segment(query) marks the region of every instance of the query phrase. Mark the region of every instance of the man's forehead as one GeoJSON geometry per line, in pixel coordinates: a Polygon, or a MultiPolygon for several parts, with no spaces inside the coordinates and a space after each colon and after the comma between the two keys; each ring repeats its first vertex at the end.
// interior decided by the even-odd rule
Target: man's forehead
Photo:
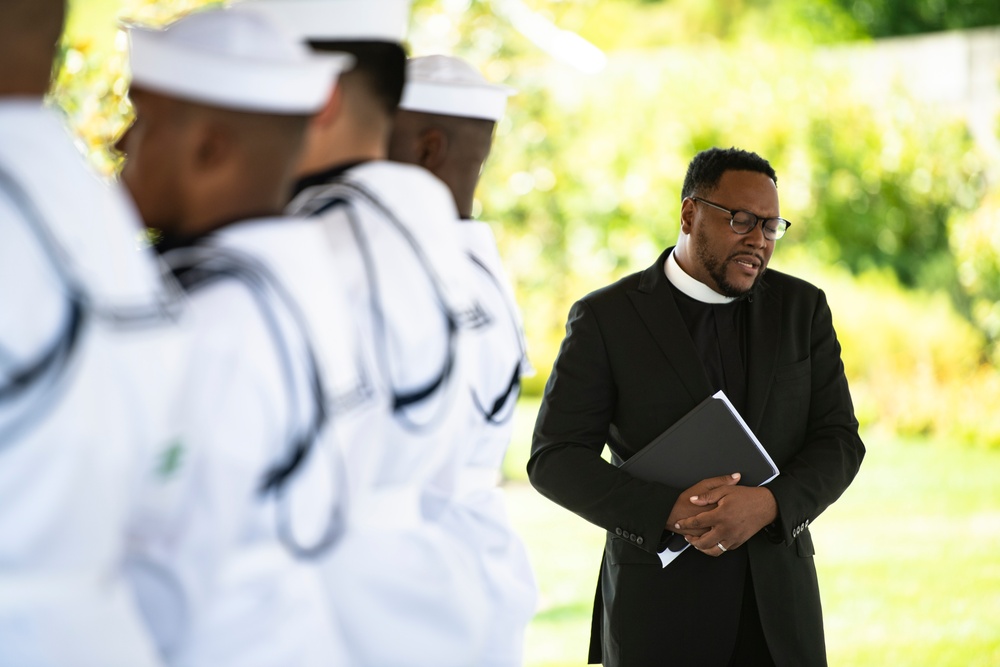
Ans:
{"type": "Polygon", "coordinates": [[[757,192],[763,195],[772,195],[777,198],[777,189],[776,184],[768,175],[756,171],[731,169],[724,171],[714,189],[715,192],[729,191],[748,192],[757,192]]]}
{"type": "Polygon", "coordinates": [[[779,200],[776,184],[768,175],[760,172],[744,170],[726,170],[721,176],[711,195],[726,198],[726,204],[730,206],[739,206],[755,212],[750,206],[758,207],[762,213],[771,213],[770,209],[777,209],[779,200]]]}

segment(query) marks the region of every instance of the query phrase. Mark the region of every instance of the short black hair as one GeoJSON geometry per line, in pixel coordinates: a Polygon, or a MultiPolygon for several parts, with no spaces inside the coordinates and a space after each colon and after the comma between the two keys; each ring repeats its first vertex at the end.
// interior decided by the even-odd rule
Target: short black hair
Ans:
{"type": "Polygon", "coordinates": [[[732,147],[727,149],[713,148],[700,152],[694,157],[688,167],[682,188],[681,196],[682,200],[691,196],[698,192],[709,192],[717,186],[724,173],[731,170],[756,172],[764,174],[777,184],[777,177],[774,170],[768,161],[755,153],[732,147]]]}
{"type": "Polygon", "coordinates": [[[388,114],[394,113],[399,105],[405,83],[406,61],[406,51],[401,44],[392,42],[372,41],[309,41],[310,47],[316,51],[348,53],[355,57],[355,63],[350,72],[364,79],[366,85],[388,114]]]}

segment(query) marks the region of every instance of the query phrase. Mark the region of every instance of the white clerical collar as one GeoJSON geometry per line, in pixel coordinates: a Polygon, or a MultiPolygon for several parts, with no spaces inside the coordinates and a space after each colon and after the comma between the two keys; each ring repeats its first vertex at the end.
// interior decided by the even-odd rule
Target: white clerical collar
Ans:
{"type": "Polygon", "coordinates": [[[672,251],[664,263],[664,270],[665,274],[670,283],[684,294],[700,302],[712,304],[721,304],[730,303],[736,299],[722,295],[703,283],[694,278],[684,271],[677,261],[674,255],[675,251],[672,251]]]}

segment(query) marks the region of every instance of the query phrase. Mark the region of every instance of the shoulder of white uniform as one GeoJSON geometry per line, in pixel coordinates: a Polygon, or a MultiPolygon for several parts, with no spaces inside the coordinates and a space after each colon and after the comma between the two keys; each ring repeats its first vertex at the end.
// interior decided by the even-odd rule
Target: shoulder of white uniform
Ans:
{"type": "Polygon", "coordinates": [[[377,160],[358,165],[347,172],[347,180],[357,182],[367,187],[385,201],[397,204],[396,210],[421,210],[426,214],[432,212],[448,220],[457,220],[458,216],[451,193],[442,181],[422,167],[385,160],[377,160]]]}
{"type": "Polygon", "coordinates": [[[325,287],[326,283],[336,283],[337,273],[332,261],[327,229],[320,219],[289,216],[276,216],[249,220],[227,226],[212,235],[211,245],[230,253],[235,253],[235,259],[257,267],[263,267],[276,277],[308,292],[311,285],[314,291],[330,291],[333,287],[325,287]],[[313,276],[302,279],[303,274],[313,276]]]}
{"type": "Polygon", "coordinates": [[[211,235],[204,249],[208,258],[215,251],[225,259],[244,266],[251,271],[257,271],[266,279],[273,279],[301,292],[324,291],[326,283],[335,283],[336,273],[332,264],[324,226],[318,219],[289,216],[273,216],[242,221],[226,226],[211,235]],[[300,278],[304,274],[312,278],[300,278]]]}
{"type": "Polygon", "coordinates": [[[450,310],[463,321],[475,319],[470,315],[479,311],[474,292],[470,263],[463,260],[467,253],[456,230],[459,224],[457,211],[450,191],[441,181],[421,167],[386,161],[372,161],[353,168],[346,173],[346,180],[363,188],[377,199],[406,229],[426,257],[450,310]]]}
{"type": "Polygon", "coordinates": [[[291,304],[304,319],[298,323],[306,326],[306,338],[325,371],[324,378],[331,396],[338,396],[356,390],[363,380],[358,354],[358,346],[351,322],[348,297],[332,258],[324,227],[317,219],[280,216],[253,220],[245,224],[234,224],[216,234],[215,245],[226,249],[235,250],[252,263],[264,268],[291,300],[290,304],[275,304],[282,309],[291,304]]]}
{"type": "Polygon", "coordinates": [[[318,228],[313,220],[299,216],[279,214],[277,215],[243,220],[223,227],[214,232],[211,238],[215,238],[215,245],[234,247],[260,248],[265,251],[270,243],[275,240],[292,239],[300,236],[318,228]]]}
{"type": "Polygon", "coordinates": [[[457,224],[457,233],[466,249],[476,254],[494,255],[498,253],[496,238],[491,226],[487,223],[481,221],[463,220],[457,224]]]}
{"type": "Polygon", "coordinates": [[[149,251],[137,251],[143,231],[137,212],[121,186],[98,176],[73,143],[73,139],[59,115],[47,108],[8,108],[0,116],[0,125],[7,124],[7,132],[0,139],[0,167],[11,180],[5,185],[22,191],[32,211],[47,230],[65,256],[65,270],[74,276],[96,304],[112,309],[148,306],[168,303],[173,297],[165,290],[158,264],[149,251]]]}

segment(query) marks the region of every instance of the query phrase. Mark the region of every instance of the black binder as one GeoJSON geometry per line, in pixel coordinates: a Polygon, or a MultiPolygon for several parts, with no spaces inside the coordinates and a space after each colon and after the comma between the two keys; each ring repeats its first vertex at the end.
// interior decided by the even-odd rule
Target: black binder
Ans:
{"type": "MultiPolygon", "coordinates": [[[[621,468],[636,478],[660,483],[683,490],[704,479],[741,472],[740,486],[758,486],[771,480],[778,475],[778,468],[723,392],[719,391],[702,402],[622,464],[621,468]]],[[[689,545],[682,537],[673,536],[661,556],[664,567],[689,545]]]]}
{"type": "Polygon", "coordinates": [[[684,490],[702,479],[741,472],[740,485],[758,486],[774,478],[779,472],[771,458],[721,390],[706,399],[626,461],[621,467],[635,477],[648,481],[654,481],[684,490]]]}

